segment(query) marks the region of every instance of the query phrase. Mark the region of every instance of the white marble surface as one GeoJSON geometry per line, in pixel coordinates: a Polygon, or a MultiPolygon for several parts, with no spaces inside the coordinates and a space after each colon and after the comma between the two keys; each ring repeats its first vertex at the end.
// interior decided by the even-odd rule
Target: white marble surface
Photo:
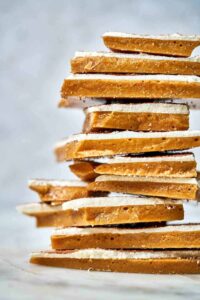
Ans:
{"type": "Polygon", "coordinates": [[[5,279],[1,280],[0,286],[7,285],[7,293],[3,295],[3,299],[29,300],[30,299],[81,299],[85,300],[102,299],[156,299],[154,300],[165,299],[199,299],[200,291],[199,281],[200,276],[171,276],[167,275],[157,276],[139,274],[135,274],[105,273],[58,269],[56,268],[52,269],[41,267],[27,265],[22,253],[16,255],[16,259],[9,260],[3,259],[1,263],[6,276],[9,272],[9,279],[5,281],[5,279]]]}
{"type": "Polygon", "coordinates": [[[198,300],[200,297],[200,275],[156,275],[92,272],[54,268],[32,265],[28,263],[29,252],[38,249],[45,249],[49,243],[49,235],[52,230],[42,229],[36,230],[32,219],[17,215],[15,211],[2,215],[2,223],[7,220],[9,215],[9,225],[2,226],[0,233],[1,244],[0,255],[0,299],[5,300],[53,299],[81,299],[85,300],[112,299],[153,299],[157,300],[182,299],[189,299],[198,300]]]}
{"type": "MultiPolygon", "coordinates": [[[[56,109],[61,83],[69,70],[69,60],[76,50],[105,50],[99,35],[106,31],[120,31],[155,34],[176,32],[192,34],[199,34],[200,22],[200,2],[196,0],[161,0],[93,0],[46,0],[42,1],[22,0],[0,0],[0,88],[1,92],[0,143],[1,170],[0,175],[1,204],[0,217],[0,299],[63,299],[67,297],[71,299],[162,299],[200,299],[200,276],[160,276],[124,274],[98,273],[37,267],[28,264],[28,256],[30,251],[48,247],[49,243],[49,230],[38,230],[34,228],[33,220],[19,215],[15,211],[15,206],[19,203],[33,201],[37,197],[26,188],[27,179],[32,177],[63,178],[72,177],[65,164],[56,165],[52,151],[54,143],[64,136],[80,131],[83,115],[81,111],[73,110],[66,111],[56,109]]],[[[187,210],[187,219],[199,220],[200,208],[193,206],[187,210]]],[[[191,115],[191,129],[200,129],[199,113],[194,111],[191,115]]],[[[197,157],[200,157],[200,150],[196,150],[197,157]]],[[[200,53],[197,49],[194,54],[200,53]]]]}

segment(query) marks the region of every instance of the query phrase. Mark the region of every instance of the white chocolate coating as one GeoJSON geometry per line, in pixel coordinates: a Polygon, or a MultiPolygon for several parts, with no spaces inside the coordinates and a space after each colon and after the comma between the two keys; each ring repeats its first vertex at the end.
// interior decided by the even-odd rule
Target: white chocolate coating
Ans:
{"type": "Polygon", "coordinates": [[[187,184],[198,185],[196,178],[177,178],[159,177],[151,177],[129,176],[111,175],[100,175],[102,176],[98,176],[95,180],[96,182],[107,181],[118,181],[123,182],[121,181],[130,182],[155,182],[164,183],[187,184]]]}
{"type": "Polygon", "coordinates": [[[64,252],[59,253],[59,252],[54,251],[34,253],[30,256],[34,257],[57,258],[63,258],[86,259],[114,259],[118,260],[137,259],[150,259],[171,258],[187,258],[200,257],[200,250],[176,250],[178,251],[171,250],[153,251],[145,250],[147,251],[129,250],[124,251],[122,250],[118,250],[96,249],[83,249],[81,250],[76,250],[64,253],[64,252]]]}
{"type": "Polygon", "coordinates": [[[43,203],[28,203],[30,204],[26,204],[17,206],[17,210],[21,213],[29,215],[35,214],[46,213],[57,212],[62,210],[62,206],[60,205],[56,205],[54,206],[43,203]]]}
{"type": "Polygon", "coordinates": [[[102,234],[100,233],[111,234],[119,234],[124,235],[129,234],[150,233],[158,233],[179,232],[194,232],[199,231],[200,233],[200,224],[187,224],[185,225],[170,225],[158,227],[142,228],[136,228],[126,229],[122,228],[104,227],[87,227],[83,228],[77,227],[71,227],[59,229],[55,229],[53,232],[52,236],[66,236],[83,235],[102,234]]]}
{"type": "MultiPolygon", "coordinates": [[[[102,163],[110,164],[123,163],[137,163],[142,162],[140,163],[151,162],[171,162],[169,161],[176,162],[180,162],[195,161],[194,156],[193,154],[188,154],[184,155],[168,155],[158,156],[136,157],[129,157],[117,156],[113,158],[107,158],[104,162],[102,157],[102,163]]],[[[95,159],[95,161],[99,161],[97,160],[95,159]]]]}
{"type": "Polygon", "coordinates": [[[133,54],[125,53],[105,52],[85,52],[81,51],[79,52],[75,52],[75,54],[74,58],[85,57],[99,57],[118,58],[138,60],[144,60],[163,61],[175,61],[194,62],[200,62],[200,57],[198,56],[185,58],[179,57],[171,57],[158,55],[140,54],[133,54]]]}
{"type": "Polygon", "coordinates": [[[84,207],[109,207],[126,206],[130,206],[151,205],[174,205],[181,204],[184,202],[180,200],[162,199],[163,198],[144,197],[139,197],[121,196],[119,197],[99,197],[93,198],[95,197],[77,199],[72,201],[64,202],[62,205],[63,210],[69,210],[67,209],[77,210],[84,207]]]}
{"type": "Polygon", "coordinates": [[[189,110],[187,105],[172,104],[162,103],[143,103],[139,104],[118,104],[102,105],[91,107],[86,110],[86,113],[99,112],[110,112],[115,111],[113,112],[141,113],[145,113],[166,114],[189,114],[189,110]]]}
{"type": "Polygon", "coordinates": [[[196,41],[200,41],[200,35],[184,35],[176,33],[175,34],[157,35],[148,35],[142,34],[144,35],[133,34],[117,32],[107,32],[103,34],[103,37],[109,36],[112,37],[131,38],[135,38],[148,39],[168,40],[172,40],[177,41],[175,40],[196,41]]]}
{"type": "MultiPolygon", "coordinates": [[[[62,104],[62,107],[75,108],[86,108],[99,105],[103,105],[106,104],[106,99],[102,98],[79,97],[77,97],[79,96],[68,96],[62,101],[66,102],[62,104]]],[[[171,99],[165,100],[165,103],[174,103],[181,104],[185,104],[189,106],[191,110],[199,110],[200,108],[200,103],[199,99],[190,99],[184,98],[186,99],[171,99]]],[[[160,101],[160,99],[154,99],[153,102],[155,102],[159,103],[160,101]]],[[[112,100],[110,99],[109,103],[116,103],[116,100],[112,100]]],[[[130,103],[132,99],[128,99],[128,103],[130,103]]],[[[139,100],[142,102],[144,102],[144,98],[143,100],[139,100]]],[[[135,99],[133,102],[134,103],[135,99]]]]}
{"type": "Polygon", "coordinates": [[[160,74],[152,75],[117,75],[97,74],[71,74],[65,79],[70,80],[105,80],[110,81],[108,80],[115,81],[129,81],[133,82],[134,81],[162,81],[177,82],[196,83],[200,83],[200,77],[193,75],[164,75],[160,74]]]}
{"type": "Polygon", "coordinates": [[[124,131],[120,131],[122,132],[115,131],[111,133],[88,134],[78,134],[70,136],[69,138],[57,143],[57,147],[66,145],[66,144],[74,141],[91,140],[103,140],[118,139],[145,138],[177,138],[200,137],[200,131],[195,130],[197,131],[182,131],[162,132],[144,132],[124,131]]]}
{"type": "Polygon", "coordinates": [[[69,181],[65,180],[57,180],[39,179],[31,179],[33,180],[29,180],[28,183],[29,186],[33,185],[34,186],[45,186],[62,187],[80,187],[87,186],[87,183],[77,180],[73,180],[69,181]]]}
{"type": "Polygon", "coordinates": [[[70,96],[66,98],[68,99],[62,99],[59,101],[63,102],[63,100],[65,104],[62,104],[62,107],[77,108],[87,108],[93,106],[101,105],[106,104],[106,100],[104,99],[97,98],[81,97],[74,96],[70,96]]]}

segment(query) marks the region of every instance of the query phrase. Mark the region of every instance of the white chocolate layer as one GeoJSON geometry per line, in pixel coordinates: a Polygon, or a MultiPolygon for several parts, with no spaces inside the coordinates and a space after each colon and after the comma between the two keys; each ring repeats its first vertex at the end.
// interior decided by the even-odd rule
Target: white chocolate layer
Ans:
{"type": "Polygon", "coordinates": [[[70,136],[69,138],[62,141],[56,144],[58,145],[55,146],[63,146],[68,143],[75,141],[90,140],[103,140],[118,139],[145,138],[175,138],[200,137],[200,131],[195,130],[197,131],[182,131],[162,132],[144,132],[124,131],[120,131],[122,132],[115,131],[110,133],[106,133],[92,134],[94,133],[88,134],[78,134],[70,136]]]}
{"type": "Polygon", "coordinates": [[[152,162],[173,161],[194,161],[195,159],[194,154],[191,152],[184,152],[184,149],[183,152],[170,152],[169,150],[168,154],[158,155],[149,155],[147,156],[143,155],[141,156],[137,154],[127,155],[115,155],[110,157],[110,156],[90,158],[86,158],[82,161],[87,162],[94,162],[102,164],[124,163],[134,162],[132,163],[139,162],[152,162]]]}
{"type": "Polygon", "coordinates": [[[93,107],[88,108],[86,111],[87,113],[96,112],[110,112],[115,111],[113,112],[141,113],[145,113],[166,114],[189,114],[189,110],[187,105],[172,104],[158,103],[143,103],[141,104],[119,104],[101,105],[93,107]]]}
{"type": "Polygon", "coordinates": [[[178,258],[186,258],[190,259],[196,257],[200,257],[200,250],[176,250],[178,251],[171,250],[153,251],[145,250],[147,251],[129,250],[124,251],[122,250],[116,250],[96,249],[84,249],[80,250],[76,250],[64,253],[64,252],[59,253],[55,251],[47,252],[32,253],[32,257],[56,258],[89,259],[114,259],[118,260],[137,259],[147,259],[178,258]]]}
{"type": "Polygon", "coordinates": [[[170,225],[160,227],[140,228],[134,228],[128,229],[107,227],[87,227],[83,228],[77,227],[71,227],[59,229],[55,229],[53,232],[52,236],[66,236],[83,235],[102,234],[100,233],[113,234],[129,234],[150,233],[158,233],[179,232],[194,232],[199,231],[200,233],[200,224],[188,224],[184,225],[174,225],[170,226],[170,225]]]}
{"type": "Polygon", "coordinates": [[[105,181],[118,181],[123,182],[121,181],[130,182],[155,182],[164,183],[187,184],[198,185],[196,178],[177,178],[159,177],[151,177],[129,176],[111,175],[100,175],[102,176],[98,176],[95,180],[96,182],[105,181]]]}
{"type": "Polygon", "coordinates": [[[115,81],[141,81],[162,81],[177,82],[196,83],[200,83],[200,77],[192,75],[164,75],[160,74],[152,75],[117,75],[97,74],[72,74],[67,77],[67,80],[105,80],[110,81],[108,80],[115,81]]]}
{"type": "MultiPolygon", "coordinates": [[[[170,157],[170,155],[158,156],[136,157],[126,157],[120,156],[108,159],[103,162],[107,164],[126,163],[151,162],[171,162],[169,161],[175,162],[173,161],[180,162],[195,161],[194,155],[193,154],[179,155],[173,155],[173,153],[170,157]]],[[[97,161],[96,158],[95,161],[97,161]]]]}
{"type": "Polygon", "coordinates": [[[130,206],[151,205],[174,205],[181,204],[184,202],[180,200],[176,200],[148,197],[138,197],[122,196],[120,197],[99,197],[83,198],[65,202],[62,205],[63,210],[69,210],[67,209],[77,210],[84,207],[109,207],[126,206],[130,206]]]}
{"type": "Polygon", "coordinates": [[[87,108],[93,106],[106,104],[106,100],[104,99],[96,98],[80,97],[74,96],[70,96],[66,98],[68,99],[62,99],[59,101],[63,101],[65,102],[65,106],[63,107],[76,108],[87,108]]]}
{"type": "Polygon", "coordinates": [[[33,185],[36,186],[45,186],[62,187],[80,187],[87,186],[87,183],[77,180],[70,181],[64,180],[56,180],[38,179],[31,179],[33,180],[29,180],[28,183],[29,186],[33,185]]]}
{"type": "Polygon", "coordinates": [[[191,40],[196,41],[200,41],[200,35],[184,35],[176,33],[175,34],[157,35],[148,35],[142,34],[144,35],[133,34],[117,32],[107,32],[103,34],[103,37],[107,36],[112,37],[130,38],[134,38],[149,39],[167,40],[175,40],[173,41],[180,40],[184,40],[189,41],[191,40]]]}
{"type": "Polygon", "coordinates": [[[102,57],[121,58],[137,60],[144,60],[167,61],[175,61],[194,62],[200,62],[200,56],[190,57],[185,58],[179,57],[173,57],[157,55],[141,54],[133,54],[125,53],[107,52],[88,52],[80,51],[76,52],[74,58],[83,57],[102,57]]]}
{"type": "MultiPolygon", "coordinates": [[[[68,96],[62,101],[65,101],[65,106],[63,107],[76,108],[87,108],[93,106],[106,104],[106,99],[102,98],[94,98],[84,97],[72,96],[68,96]]],[[[184,98],[186,99],[171,99],[165,100],[165,103],[172,103],[173,100],[173,104],[177,103],[178,104],[186,104],[191,108],[189,109],[198,110],[200,109],[200,103],[199,99],[190,99],[184,98]]],[[[116,98],[115,100],[111,100],[110,98],[109,103],[116,103],[116,98]]],[[[162,100],[158,99],[154,99],[153,102],[159,101],[156,103],[158,103],[162,100]]],[[[132,99],[128,99],[128,103],[130,103],[132,99]]],[[[144,102],[144,98],[143,100],[139,100],[142,102],[144,102]]],[[[124,99],[123,102],[125,103],[124,99]]]]}
{"type": "Polygon", "coordinates": [[[31,204],[26,204],[18,206],[17,205],[17,210],[21,213],[29,215],[34,214],[46,213],[57,212],[62,210],[62,206],[60,205],[54,205],[54,206],[43,203],[29,203],[31,204]]]}

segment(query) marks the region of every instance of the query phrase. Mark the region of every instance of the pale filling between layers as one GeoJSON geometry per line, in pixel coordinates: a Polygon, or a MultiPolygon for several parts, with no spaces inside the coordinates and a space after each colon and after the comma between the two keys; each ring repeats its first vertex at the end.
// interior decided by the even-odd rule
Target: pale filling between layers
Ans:
{"type": "MultiPolygon", "coordinates": [[[[88,97],[70,96],[66,96],[66,97],[60,100],[60,107],[70,107],[87,108],[93,106],[101,105],[106,104],[106,101],[108,101],[104,98],[98,98],[94,97],[90,98],[88,97]]],[[[187,104],[192,109],[200,109],[200,106],[198,101],[195,101],[198,99],[190,99],[184,98],[186,99],[181,98],[183,99],[173,99],[173,102],[175,104],[187,104]]],[[[165,100],[165,103],[171,103],[172,101],[171,99],[167,99],[169,100],[165,100]]],[[[159,101],[160,103],[160,99],[155,99],[152,101],[159,101]]],[[[113,101],[109,99],[109,103],[112,103],[113,101]]],[[[114,100],[114,103],[116,103],[116,100],[114,100]]],[[[129,101],[130,103],[130,98],[129,101]]]]}
{"type": "Polygon", "coordinates": [[[108,80],[115,81],[143,81],[167,81],[171,82],[172,81],[177,82],[196,83],[200,83],[200,77],[193,75],[164,75],[160,74],[152,75],[117,75],[97,74],[71,74],[65,79],[74,80],[99,80],[110,81],[108,80]]]}
{"type": "Polygon", "coordinates": [[[136,59],[145,60],[166,61],[174,61],[181,62],[179,61],[190,62],[200,62],[200,58],[199,56],[183,58],[181,57],[172,57],[155,55],[143,54],[134,54],[124,53],[106,52],[82,52],[76,51],[75,54],[74,58],[85,57],[89,58],[92,57],[99,57],[118,58],[125,58],[138,60],[136,59]]]}
{"type": "Polygon", "coordinates": [[[46,252],[34,253],[31,255],[32,257],[55,258],[63,258],[86,259],[140,259],[152,259],[173,258],[186,258],[190,259],[196,257],[200,257],[200,251],[198,250],[193,250],[187,251],[189,250],[183,251],[185,250],[175,251],[133,251],[135,250],[129,251],[114,250],[96,249],[85,249],[81,250],[77,250],[70,252],[66,253],[60,252],[62,253],[54,252],[46,252]]]}
{"type": "MultiPolygon", "coordinates": [[[[164,156],[160,156],[142,157],[125,157],[121,156],[121,157],[108,158],[104,160],[99,159],[99,162],[102,163],[109,164],[128,163],[135,163],[139,162],[143,163],[152,162],[184,162],[193,161],[195,160],[193,155],[188,154],[186,155],[180,155],[164,156]]],[[[96,162],[98,162],[97,158],[93,160],[96,162]]]]}
{"type": "Polygon", "coordinates": [[[167,200],[159,198],[147,197],[137,197],[123,196],[121,197],[99,197],[93,198],[95,197],[77,199],[63,203],[62,206],[63,210],[69,210],[67,209],[77,210],[84,207],[108,207],[127,206],[133,206],[148,205],[146,206],[153,205],[176,205],[181,204],[184,202],[180,200],[167,200]]]}
{"type": "Polygon", "coordinates": [[[55,206],[44,204],[46,203],[29,203],[31,204],[26,204],[17,206],[17,210],[22,213],[25,214],[49,213],[57,212],[62,210],[62,206],[60,205],[55,205],[55,206]]]}
{"type": "Polygon", "coordinates": [[[55,187],[78,187],[87,186],[87,183],[77,180],[78,181],[73,180],[75,181],[58,180],[54,180],[36,179],[32,179],[34,180],[29,180],[28,185],[31,186],[50,186],[48,185],[55,187]]]}
{"type": "Polygon", "coordinates": [[[57,143],[57,147],[66,145],[67,144],[74,141],[95,140],[100,140],[127,139],[131,139],[131,138],[135,139],[144,138],[142,139],[151,138],[181,138],[200,137],[200,131],[195,130],[197,131],[182,131],[162,132],[142,132],[124,131],[118,132],[120,131],[115,131],[111,133],[90,134],[79,134],[70,136],[69,138],[57,143]]]}
{"type": "Polygon", "coordinates": [[[100,105],[95,107],[91,107],[86,110],[87,113],[98,112],[110,112],[115,111],[113,112],[136,113],[151,113],[160,114],[158,113],[167,114],[188,114],[189,112],[187,105],[170,104],[160,103],[143,103],[141,104],[120,104],[100,105]]]}
{"type": "Polygon", "coordinates": [[[200,224],[191,225],[189,224],[187,225],[180,225],[168,226],[149,228],[136,229],[134,228],[130,229],[116,228],[107,228],[103,227],[99,228],[100,227],[92,228],[88,227],[84,228],[75,227],[58,229],[54,230],[53,235],[59,236],[62,235],[60,236],[86,235],[99,234],[103,233],[108,234],[121,234],[119,235],[128,234],[133,234],[131,235],[142,233],[151,233],[149,234],[158,233],[179,232],[200,232],[200,224]]]}
{"type": "Polygon", "coordinates": [[[90,158],[84,159],[83,162],[94,162],[102,164],[106,164],[123,163],[127,163],[146,162],[163,162],[174,161],[178,162],[193,161],[195,160],[194,155],[195,154],[186,152],[185,154],[176,154],[172,153],[167,155],[144,156],[139,156],[135,155],[131,156],[125,156],[117,155],[110,158],[111,157],[90,158]]]}
{"type": "Polygon", "coordinates": [[[104,181],[118,181],[123,182],[121,181],[138,182],[152,182],[167,183],[188,184],[197,185],[198,183],[196,179],[194,178],[178,178],[158,177],[147,177],[133,176],[129,176],[111,175],[101,175],[96,178],[95,181],[99,182],[104,181]]]}

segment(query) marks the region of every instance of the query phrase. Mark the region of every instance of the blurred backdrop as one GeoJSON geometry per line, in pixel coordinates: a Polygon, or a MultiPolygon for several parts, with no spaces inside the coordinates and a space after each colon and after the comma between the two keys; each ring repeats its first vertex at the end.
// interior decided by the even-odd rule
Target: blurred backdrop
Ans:
{"type": "MultiPolygon", "coordinates": [[[[76,50],[103,50],[104,46],[100,36],[106,31],[116,31],[152,34],[177,33],[190,34],[200,34],[200,0],[105,0],[47,0],[43,1],[21,0],[0,0],[0,45],[1,53],[0,58],[1,64],[0,73],[1,106],[0,129],[1,184],[0,189],[2,205],[1,210],[2,218],[8,219],[8,215],[14,214],[15,206],[20,203],[33,201],[38,198],[26,188],[28,178],[40,177],[53,178],[73,178],[69,172],[66,164],[56,164],[53,153],[54,144],[62,138],[69,135],[80,131],[83,120],[83,112],[76,110],[70,110],[58,109],[59,92],[63,79],[69,72],[69,61],[76,50]]],[[[200,112],[191,112],[191,129],[200,129],[200,112]]],[[[16,223],[20,220],[26,224],[30,221],[18,215],[14,219],[16,223]]],[[[193,206],[193,218],[197,213],[197,209],[193,206]]],[[[197,157],[200,157],[200,149],[196,151],[197,157]]],[[[195,50],[195,54],[200,53],[199,49],[195,50]]]]}

